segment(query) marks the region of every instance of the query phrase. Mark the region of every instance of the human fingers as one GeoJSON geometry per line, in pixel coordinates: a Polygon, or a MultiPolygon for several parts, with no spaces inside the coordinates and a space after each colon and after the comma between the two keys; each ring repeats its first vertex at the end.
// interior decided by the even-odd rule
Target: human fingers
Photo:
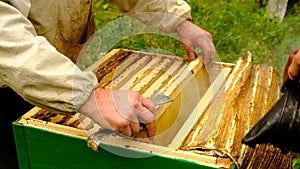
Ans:
{"type": "Polygon", "coordinates": [[[126,136],[131,137],[135,137],[137,133],[141,130],[139,122],[135,122],[138,121],[138,120],[131,121],[121,116],[118,118],[122,118],[116,122],[117,124],[113,126],[115,126],[114,130],[119,131],[117,132],[121,133],[126,136]]]}
{"type": "Polygon", "coordinates": [[[212,40],[211,35],[207,32],[205,32],[205,36],[201,37],[197,39],[197,45],[201,50],[203,55],[202,60],[203,58],[203,62],[205,65],[211,62],[214,58],[216,54],[216,50],[212,40]]]}
{"type": "Polygon", "coordinates": [[[155,121],[153,121],[149,123],[146,123],[147,133],[148,137],[150,137],[150,138],[155,136],[156,130],[156,125],[155,121]]]}
{"type": "Polygon", "coordinates": [[[140,129],[140,124],[137,122],[132,122],[131,121],[130,126],[132,133],[133,138],[137,132],[138,133],[139,132],[141,128],[140,129]]]}
{"type": "Polygon", "coordinates": [[[138,108],[139,112],[138,110],[138,119],[142,120],[143,124],[144,122],[145,124],[150,122],[155,121],[155,114],[156,110],[155,109],[155,105],[151,100],[146,98],[141,95],[140,94],[140,98],[139,99],[141,104],[138,108]]]}
{"type": "MultiPolygon", "coordinates": [[[[135,137],[136,133],[140,132],[140,122],[146,124],[146,129],[148,133],[148,129],[151,137],[152,136],[153,136],[155,132],[153,125],[149,125],[149,129],[147,127],[147,123],[153,123],[155,120],[155,106],[153,102],[151,100],[144,97],[137,92],[133,91],[128,91],[129,96],[130,100],[130,102],[123,101],[117,102],[117,106],[120,114],[120,117],[130,123],[130,127],[129,129],[127,125],[117,125],[120,127],[119,130],[121,133],[127,136],[135,137]]],[[[123,98],[128,98],[128,96],[127,95],[123,95],[122,94],[123,98]]],[[[119,97],[122,95],[118,95],[119,97]]]]}
{"type": "Polygon", "coordinates": [[[144,108],[144,111],[140,112],[139,115],[138,115],[141,122],[142,123],[144,123],[146,127],[148,137],[153,137],[155,135],[156,131],[155,114],[148,110],[149,109],[144,108]]]}
{"type": "Polygon", "coordinates": [[[149,99],[146,98],[142,96],[140,96],[140,98],[142,106],[149,110],[154,114],[155,114],[156,108],[155,109],[155,104],[149,99]]]}
{"type": "Polygon", "coordinates": [[[187,54],[189,61],[192,61],[196,59],[197,55],[196,55],[194,47],[190,46],[192,45],[187,45],[186,43],[182,43],[183,46],[187,54]]]}
{"type": "Polygon", "coordinates": [[[132,135],[132,133],[130,125],[125,126],[127,127],[121,128],[120,127],[119,132],[126,136],[131,137],[132,135]]]}
{"type": "Polygon", "coordinates": [[[138,115],[138,119],[139,118],[141,123],[145,124],[145,125],[147,132],[147,136],[150,137],[154,137],[154,136],[156,132],[155,115],[155,105],[151,100],[146,98],[142,96],[140,96],[141,105],[142,105],[139,109],[141,110],[138,115]]]}
{"type": "Polygon", "coordinates": [[[299,50],[295,52],[293,56],[292,61],[288,69],[288,73],[289,77],[293,80],[295,80],[299,79],[300,73],[300,54],[299,50]]]}
{"type": "Polygon", "coordinates": [[[155,120],[155,106],[153,102],[149,99],[146,98],[137,92],[131,91],[130,90],[131,94],[130,96],[131,100],[131,110],[136,113],[132,114],[129,115],[131,121],[138,120],[136,119],[140,120],[140,115],[143,114],[142,118],[143,117],[145,118],[141,119],[145,121],[143,122],[148,122],[148,119],[155,120]],[[145,113],[146,112],[148,113],[145,113]]]}

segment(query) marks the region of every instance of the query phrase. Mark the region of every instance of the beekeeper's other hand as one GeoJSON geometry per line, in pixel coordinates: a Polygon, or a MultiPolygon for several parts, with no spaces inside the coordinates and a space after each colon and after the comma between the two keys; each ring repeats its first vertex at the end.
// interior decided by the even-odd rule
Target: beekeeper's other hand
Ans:
{"type": "Polygon", "coordinates": [[[292,80],[299,80],[300,78],[300,49],[299,49],[297,50],[296,50],[292,53],[291,53],[285,66],[285,68],[283,73],[283,77],[282,90],[284,89],[285,85],[285,83],[289,77],[292,80]]]}
{"type": "Polygon", "coordinates": [[[187,53],[188,57],[190,61],[194,60],[197,56],[196,52],[195,51],[198,46],[201,50],[203,55],[203,60],[204,64],[206,64],[212,61],[217,53],[215,48],[211,34],[191,22],[187,20],[182,23],[178,26],[177,27],[177,33],[187,53]]]}

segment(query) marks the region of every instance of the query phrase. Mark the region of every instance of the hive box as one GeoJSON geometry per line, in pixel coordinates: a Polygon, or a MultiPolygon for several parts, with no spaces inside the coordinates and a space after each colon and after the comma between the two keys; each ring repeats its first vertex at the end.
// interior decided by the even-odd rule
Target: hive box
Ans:
{"type": "MultiPolygon", "coordinates": [[[[269,159],[281,164],[276,167],[289,166],[291,158],[289,154],[283,154],[276,148],[271,145],[260,145],[255,148],[250,148],[241,144],[241,140],[250,127],[263,116],[279,97],[279,85],[278,74],[271,66],[254,66],[249,52],[235,64],[215,62],[204,68],[200,58],[192,62],[187,62],[181,57],[135,51],[123,49],[115,49],[88,69],[95,72],[99,81],[99,86],[112,89],[128,89],[138,91],[144,96],[149,98],[153,97],[156,93],[161,92],[174,99],[174,102],[158,107],[156,116],[157,132],[153,142],[141,138],[133,139],[114,134],[110,135],[97,147],[98,152],[87,146],[87,140],[90,134],[99,130],[99,126],[88,119],[78,114],[72,115],[60,115],[35,107],[16,121],[13,125],[19,161],[21,169],[33,169],[44,168],[63,169],[126,168],[130,169],[141,168],[196,168],[241,168],[246,166],[250,168],[258,164],[262,167],[269,164],[263,161],[269,159]],[[261,155],[264,151],[269,151],[262,157],[261,155]]],[[[138,135],[143,136],[143,130],[138,135]]]]}

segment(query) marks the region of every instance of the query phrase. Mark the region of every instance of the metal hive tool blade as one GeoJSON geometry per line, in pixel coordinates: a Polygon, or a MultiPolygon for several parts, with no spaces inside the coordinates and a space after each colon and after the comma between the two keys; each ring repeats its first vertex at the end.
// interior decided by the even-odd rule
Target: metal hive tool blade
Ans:
{"type": "Polygon", "coordinates": [[[170,98],[162,93],[160,93],[158,94],[152,98],[150,100],[156,105],[154,106],[159,106],[159,105],[171,102],[173,102],[173,99],[170,98]]]}

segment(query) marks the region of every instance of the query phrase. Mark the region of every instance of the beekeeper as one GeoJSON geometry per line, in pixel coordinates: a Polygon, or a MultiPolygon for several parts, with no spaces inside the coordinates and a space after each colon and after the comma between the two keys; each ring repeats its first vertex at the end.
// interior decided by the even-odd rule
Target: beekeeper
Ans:
{"type": "MultiPolygon", "coordinates": [[[[80,70],[74,63],[83,45],[96,30],[92,11],[93,0],[54,0],[50,1],[28,0],[0,0],[0,7],[0,80],[0,86],[12,88],[0,90],[9,93],[1,98],[7,98],[15,92],[30,104],[57,113],[71,114],[78,112],[85,114],[100,125],[107,128],[115,130],[129,137],[140,130],[139,120],[143,121],[146,125],[149,137],[154,136],[156,128],[155,123],[155,108],[153,103],[148,99],[133,91],[115,91],[97,88],[97,80],[94,73],[80,70]],[[114,98],[118,98],[117,102],[114,102],[114,98]],[[115,103],[129,103],[120,105],[115,103]]],[[[177,32],[190,60],[196,59],[195,48],[200,47],[203,53],[203,59],[205,63],[211,61],[216,53],[211,35],[191,22],[190,7],[184,0],[112,0],[123,12],[150,26],[160,29],[166,33],[177,32]]],[[[21,104],[11,102],[15,100],[5,99],[0,103],[1,107],[21,104]]],[[[15,112],[1,112],[0,114],[13,113],[15,112]]]]}

